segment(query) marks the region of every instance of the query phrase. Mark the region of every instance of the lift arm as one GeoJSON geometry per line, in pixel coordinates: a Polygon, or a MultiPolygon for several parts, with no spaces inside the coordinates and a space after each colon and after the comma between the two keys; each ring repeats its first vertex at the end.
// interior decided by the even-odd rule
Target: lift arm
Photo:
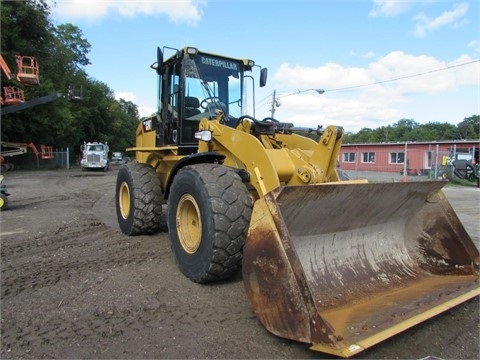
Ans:
{"type": "Polygon", "coordinates": [[[40,145],[40,152],[33,143],[18,143],[1,141],[0,143],[1,147],[1,155],[10,157],[27,153],[27,148],[31,149],[37,158],[39,157],[43,160],[49,159],[53,159],[53,150],[52,146],[40,145]]]}
{"type": "Polygon", "coordinates": [[[13,75],[8,65],[5,61],[2,55],[0,55],[0,66],[3,72],[9,81],[10,79],[11,81],[13,75]]]}
{"type": "Polygon", "coordinates": [[[12,105],[1,109],[1,114],[4,115],[14,112],[15,112],[27,109],[32,107],[50,102],[58,99],[63,97],[64,95],[61,93],[55,93],[53,94],[47,95],[39,98],[27,101],[24,102],[16,105],[12,105]]]}

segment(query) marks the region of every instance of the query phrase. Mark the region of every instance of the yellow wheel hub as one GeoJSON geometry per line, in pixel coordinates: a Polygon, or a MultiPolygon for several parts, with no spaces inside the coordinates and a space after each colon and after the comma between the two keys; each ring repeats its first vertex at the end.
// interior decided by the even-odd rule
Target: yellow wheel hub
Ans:
{"type": "Polygon", "coordinates": [[[128,186],[126,182],[122,182],[119,192],[119,205],[121,216],[125,219],[127,219],[130,213],[130,209],[131,205],[130,200],[130,191],[128,186]]]}
{"type": "Polygon", "coordinates": [[[195,199],[190,194],[184,194],[181,198],[178,205],[176,215],[177,233],[181,244],[183,248],[187,253],[194,254],[200,246],[201,242],[202,225],[201,220],[199,207],[195,199]]]}

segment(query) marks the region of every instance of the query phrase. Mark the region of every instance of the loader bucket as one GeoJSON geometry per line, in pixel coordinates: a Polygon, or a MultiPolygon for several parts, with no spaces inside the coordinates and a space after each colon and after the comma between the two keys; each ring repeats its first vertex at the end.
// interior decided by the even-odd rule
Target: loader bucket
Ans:
{"type": "Polygon", "coordinates": [[[311,344],[311,349],[343,357],[349,357],[400,332],[480,294],[479,287],[479,253],[442,191],[445,182],[414,182],[410,183],[354,184],[332,184],[283,187],[269,193],[255,202],[248,236],[244,248],[243,277],[247,295],[254,311],[260,321],[270,332],[281,337],[311,344]]]}

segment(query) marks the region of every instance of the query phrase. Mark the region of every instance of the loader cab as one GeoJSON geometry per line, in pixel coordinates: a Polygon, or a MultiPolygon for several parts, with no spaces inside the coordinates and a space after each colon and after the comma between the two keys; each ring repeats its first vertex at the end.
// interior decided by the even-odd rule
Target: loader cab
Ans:
{"type": "MultiPolygon", "coordinates": [[[[247,113],[247,97],[250,106],[254,105],[253,93],[250,97],[246,90],[254,86],[253,76],[245,76],[245,72],[253,71],[254,62],[250,60],[242,60],[201,52],[191,46],[178,51],[170,48],[157,49],[157,62],[150,66],[158,72],[158,109],[155,126],[156,130],[156,146],[178,146],[180,155],[186,155],[196,152],[198,147],[198,141],[194,136],[201,118],[214,119],[219,111],[223,112],[222,123],[229,126],[233,126],[238,118],[247,113]],[[163,62],[163,55],[165,50],[174,50],[174,55],[163,62]],[[252,85],[246,87],[246,82],[252,85]]],[[[261,69],[260,87],[266,84],[266,69],[261,69]]]]}

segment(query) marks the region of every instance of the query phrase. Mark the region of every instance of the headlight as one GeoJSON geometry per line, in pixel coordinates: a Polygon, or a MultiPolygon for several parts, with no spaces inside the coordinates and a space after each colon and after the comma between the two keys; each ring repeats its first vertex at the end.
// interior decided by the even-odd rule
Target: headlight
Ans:
{"type": "Polygon", "coordinates": [[[186,49],[186,53],[190,55],[196,55],[198,53],[198,49],[193,47],[187,47],[186,49]]]}
{"type": "Polygon", "coordinates": [[[211,141],[212,137],[212,135],[211,131],[205,130],[204,131],[200,131],[196,132],[195,133],[194,137],[199,140],[206,141],[206,142],[211,141]]]}

